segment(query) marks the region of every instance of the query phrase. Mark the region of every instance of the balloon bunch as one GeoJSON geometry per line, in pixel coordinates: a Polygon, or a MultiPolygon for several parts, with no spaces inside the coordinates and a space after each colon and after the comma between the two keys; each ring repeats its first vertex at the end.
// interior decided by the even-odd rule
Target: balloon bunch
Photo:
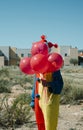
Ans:
{"type": "Polygon", "coordinates": [[[47,41],[44,35],[42,35],[41,38],[41,40],[37,42],[33,43],[31,50],[31,57],[26,57],[22,58],[20,62],[20,66],[19,66],[22,72],[26,74],[31,74],[40,73],[44,73],[53,72],[58,70],[62,67],[63,61],[63,59],[61,55],[57,53],[53,52],[54,53],[49,53],[49,48],[53,47],[53,46],[57,48],[59,46],[56,44],[52,44],[51,42],[47,42],[47,41]]]}

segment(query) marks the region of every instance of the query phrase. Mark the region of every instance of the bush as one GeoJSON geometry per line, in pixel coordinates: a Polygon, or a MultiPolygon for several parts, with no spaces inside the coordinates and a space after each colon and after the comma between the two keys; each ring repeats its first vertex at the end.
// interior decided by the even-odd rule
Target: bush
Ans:
{"type": "Polygon", "coordinates": [[[1,102],[2,109],[0,106],[1,110],[0,113],[0,125],[1,125],[5,127],[10,127],[14,128],[18,125],[23,125],[24,123],[28,123],[31,118],[32,114],[31,116],[30,109],[31,109],[29,105],[30,103],[30,95],[26,94],[22,94],[20,95],[13,101],[11,105],[8,104],[8,99],[6,96],[3,101],[4,102],[1,102]]]}
{"type": "Polygon", "coordinates": [[[7,68],[2,68],[0,71],[0,77],[3,77],[1,78],[5,77],[9,77],[9,72],[7,68]]]}
{"type": "Polygon", "coordinates": [[[74,100],[82,100],[83,98],[83,89],[81,88],[76,88],[74,89],[73,87],[72,92],[73,90],[72,94],[73,93],[74,100]]]}
{"type": "Polygon", "coordinates": [[[64,85],[61,95],[61,102],[60,100],[61,104],[70,104],[68,103],[75,104],[79,104],[81,99],[82,101],[83,99],[83,88],[75,86],[75,84],[72,84],[72,80],[66,79],[64,79],[64,85]]]}
{"type": "Polygon", "coordinates": [[[15,81],[15,84],[21,84],[19,85],[23,86],[28,82],[31,84],[33,84],[33,80],[32,77],[27,76],[23,75],[19,77],[16,76],[16,78],[15,76],[13,80],[15,81]]]}
{"type": "Polygon", "coordinates": [[[71,58],[70,61],[70,63],[74,65],[74,67],[77,63],[78,65],[78,60],[76,59],[71,58]]]}
{"type": "Polygon", "coordinates": [[[0,93],[5,93],[3,92],[10,93],[11,91],[11,87],[9,86],[11,86],[9,81],[7,80],[2,79],[1,81],[0,79],[0,93]]]}
{"type": "Polygon", "coordinates": [[[71,81],[66,79],[64,81],[64,85],[61,95],[61,104],[67,104],[71,102],[72,100],[72,90],[71,81]]]}
{"type": "MultiPolygon", "coordinates": [[[[2,68],[4,69],[0,70],[1,74],[0,85],[0,93],[4,93],[6,95],[7,92],[8,96],[5,96],[0,98],[0,126],[6,127],[7,128],[12,127],[13,130],[16,126],[20,125],[24,125],[22,124],[27,123],[30,125],[30,120],[32,116],[31,111],[30,113],[31,108],[30,106],[31,98],[31,97],[28,93],[27,95],[26,89],[31,89],[31,86],[33,85],[27,86],[28,81],[31,85],[33,82],[33,76],[30,76],[19,73],[19,69],[18,71],[16,70],[11,70],[10,68],[6,69],[2,68]],[[19,84],[20,86],[24,88],[25,92],[24,90],[25,93],[21,94],[17,97],[13,97],[15,98],[10,104],[9,100],[10,96],[8,93],[10,93],[13,85],[16,85],[14,84],[19,84]]],[[[1,95],[3,96],[3,94],[1,95]]],[[[32,124],[33,126],[33,123],[32,124]]]]}

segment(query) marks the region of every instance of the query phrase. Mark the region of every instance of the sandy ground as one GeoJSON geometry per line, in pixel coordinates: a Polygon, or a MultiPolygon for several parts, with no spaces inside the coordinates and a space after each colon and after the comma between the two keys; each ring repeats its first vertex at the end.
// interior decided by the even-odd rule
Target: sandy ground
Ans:
{"type": "MultiPolygon", "coordinates": [[[[83,102],[79,105],[60,105],[59,116],[58,125],[57,130],[83,130],[83,102]]],[[[29,127],[27,124],[19,127],[20,128],[16,128],[13,130],[38,130],[37,127],[35,120],[34,114],[33,110],[32,112],[33,116],[31,120],[33,123],[34,121],[34,123],[33,127],[29,127]]],[[[16,87],[13,87],[12,94],[11,98],[9,100],[11,101],[14,97],[15,99],[15,96],[22,92],[22,88],[19,88],[17,91],[18,86],[14,86],[16,87]]],[[[4,130],[12,130],[11,128],[9,129],[4,128],[6,129],[4,130]]],[[[1,127],[0,130],[3,130],[1,127]]]]}
{"type": "MultiPolygon", "coordinates": [[[[57,130],[83,130],[83,102],[79,105],[60,105],[59,113],[58,124],[57,130]]],[[[35,122],[33,128],[30,128],[29,126],[29,128],[25,126],[25,125],[20,128],[15,129],[18,130],[37,130],[37,126],[35,122]]],[[[34,112],[32,111],[33,114],[32,121],[35,121],[34,112]]]]}
{"type": "MultiPolygon", "coordinates": [[[[58,126],[57,130],[83,130],[83,104],[79,105],[72,105],[74,106],[66,105],[60,105],[60,110],[59,117],[58,126]]],[[[16,128],[15,130],[39,130],[37,128],[37,124],[36,126],[35,122],[33,128],[31,128],[26,125],[21,126],[20,128],[16,128]]],[[[33,116],[32,121],[35,121],[34,113],[33,111],[33,116]]]]}
{"type": "Polygon", "coordinates": [[[60,108],[59,120],[58,125],[58,129],[56,130],[82,130],[83,128],[83,104],[79,105],[75,105],[73,106],[65,105],[61,105],[60,108]]]}

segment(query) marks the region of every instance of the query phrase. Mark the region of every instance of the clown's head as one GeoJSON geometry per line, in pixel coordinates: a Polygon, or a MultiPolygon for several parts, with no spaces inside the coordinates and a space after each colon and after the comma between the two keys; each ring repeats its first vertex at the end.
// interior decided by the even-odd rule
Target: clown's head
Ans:
{"type": "Polygon", "coordinates": [[[47,36],[43,35],[41,37],[41,42],[46,44],[48,47],[48,52],[50,52],[52,47],[58,48],[58,44],[54,44],[50,42],[49,43],[46,39],[46,37],[47,36]]]}
{"type": "Polygon", "coordinates": [[[46,36],[44,35],[42,35],[41,38],[41,40],[34,43],[33,44],[31,50],[31,54],[34,55],[40,53],[46,55],[51,52],[51,48],[53,47],[57,48],[59,46],[56,44],[52,44],[54,43],[49,42],[46,40],[46,36]]]}

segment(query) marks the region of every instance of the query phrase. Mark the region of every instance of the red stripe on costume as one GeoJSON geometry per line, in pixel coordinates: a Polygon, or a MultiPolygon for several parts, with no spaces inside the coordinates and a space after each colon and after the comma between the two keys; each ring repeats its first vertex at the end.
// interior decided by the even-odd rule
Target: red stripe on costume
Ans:
{"type": "MultiPolygon", "coordinates": [[[[35,109],[36,121],[38,125],[38,130],[45,130],[45,127],[43,114],[41,109],[39,105],[39,100],[36,96],[35,101],[35,109]]],[[[39,84],[37,80],[36,82],[35,95],[38,94],[38,84],[39,84]]],[[[39,77],[39,75],[36,76],[39,77]]]]}

